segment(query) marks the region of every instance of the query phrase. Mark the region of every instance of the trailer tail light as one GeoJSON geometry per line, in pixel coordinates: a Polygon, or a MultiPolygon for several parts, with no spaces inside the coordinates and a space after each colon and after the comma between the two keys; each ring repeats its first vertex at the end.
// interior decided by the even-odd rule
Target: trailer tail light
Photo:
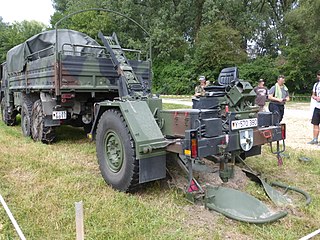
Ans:
{"type": "Polygon", "coordinates": [[[197,131],[192,130],[190,131],[186,131],[186,135],[187,145],[185,150],[184,148],[184,155],[189,156],[193,158],[199,157],[198,156],[198,146],[197,135],[197,131]]]}
{"type": "Polygon", "coordinates": [[[282,139],[286,139],[286,126],[287,125],[283,124],[281,126],[281,133],[282,139]]]}
{"type": "Polygon", "coordinates": [[[66,103],[69,99],[71,99],[75,97],[75,94],[73,93],[63,93],[65,94],[61,94],[61,101],[62,103],[66,103]]]}
{"type": "Polygon", "coordinates": [[[73,93],[63,93],[65,94],[61,94],[61,98],[68,99],[74,98],[75,96],[75,94],[73,93]]]}
{"type": "Polygon", "coordinates": [[[198,145],[197,147],[197,139],[191,139],[191,156],[192,158],[196,158],[198,154],[197,149],[198,145]]]}

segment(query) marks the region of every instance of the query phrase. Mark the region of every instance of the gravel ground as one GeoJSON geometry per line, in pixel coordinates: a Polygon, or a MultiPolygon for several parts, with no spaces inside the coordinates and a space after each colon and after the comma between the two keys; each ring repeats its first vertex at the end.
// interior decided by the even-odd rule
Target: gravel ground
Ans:
{"type": "Polygon", "coordinates": [[[311,140],[313,135],[313,128],[311,122],[311,116],[309,104],[305,103],[291,103],[286,107],[283,121],[287,126],[287,135],[286,142],[287,146],[291,147],[295,149],[302,149],[315,150],[320,151],[320,146],[310,145],[306,143],[311,140]]]}

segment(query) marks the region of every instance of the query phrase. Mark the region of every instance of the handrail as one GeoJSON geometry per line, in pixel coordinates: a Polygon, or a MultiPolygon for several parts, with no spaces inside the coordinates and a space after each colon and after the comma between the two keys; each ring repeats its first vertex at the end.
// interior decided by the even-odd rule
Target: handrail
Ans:
{"type": "MultiPolygon", "coordinates": [[[[107,50],[106,47],[102,46],[92,45],[76,44],[68,43],[63,43],[61,51],[64,52],[72,52],[69,50],[64,49],[65,46],[69,46],[73,48],[80,47],[94,48],[103,50],[107,50]]],[[[138,60],[140,60],[140,56],[142,52],[141,50],[133,49],[123,48],[121,49],[125,52],[129,52],[136,53],[138,56],[138,60]]],[[[78,51],[72,51],[76,53],[78,51]]],[[[31,56],[30,54],[29,56],[31,56]]]]}
{"type": "MultiPolygon", "coordinates": [[[[49,47],[42,49],[36,52],[32,53],[26,56],[28,57],[25,58],[29,59],[28,58],[38,55],[38,58],[40,58],[40,53],[47,51],[54,48],[52,47],[54,46],[49,46],[49,47]]],[[[50,54],[53,55],[53,54],[54,53],[50,54]]]]}

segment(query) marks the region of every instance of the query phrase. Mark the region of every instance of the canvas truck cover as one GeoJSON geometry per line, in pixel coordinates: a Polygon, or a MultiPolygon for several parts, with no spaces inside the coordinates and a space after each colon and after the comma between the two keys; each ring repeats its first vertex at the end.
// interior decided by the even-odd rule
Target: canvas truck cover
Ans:
{"type": "MultiPolygon", "coordinates": [[[[19,72],[23,71],[25,65],[30,55],[45,49],[55,46],[56,36],[55,37],[56,31],[54,30],[50,30],[38,34],[30,38],[24,42],[14,47],[8,51],[6,59],[7,65],[7,69],[8,73],[19,72]]],[[[63,44],[72,44],[89,45],[93,45],[100,46],[95,40],[85,34],[73,30],[65,29],[58,29],[58,51],[61,51],[63,44]]],[[[45,57],[54,54],[54,47],[48,51],[43,51],[38,55],[41,57],[45,57]]],[[[91,51],[100,51],[99,49],[89,48],[84,47],[80,50],[77,48],[78,51],[84,51],[82,52],[91,51]]],[[[68,51],[68,46],[65,46],[64,49],[68,51]]],[[[71,51],[71,46],[69,46],[69,47],[71,51]]],[[[32,56],[30,59],[29,60],[32,60],[32,56]]]]}

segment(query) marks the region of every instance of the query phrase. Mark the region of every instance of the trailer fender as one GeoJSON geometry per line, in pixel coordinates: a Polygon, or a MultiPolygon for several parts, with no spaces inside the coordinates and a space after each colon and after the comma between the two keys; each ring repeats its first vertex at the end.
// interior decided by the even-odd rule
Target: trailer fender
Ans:
{"type": "Polygon", "coordinates": [[[95,120],[90,134],[92,138],[97,130],[98,123],[101,116],[105,111],[111,108],[115,108],[119,109],[123,117],[134,140],[136,152],[136,158],[139,159],[139,182],[141,183],[159,179],[165,178],[166,174],[166,148],[169,143],[164,137],[148,105],[145,101],[105,101],[96,105],[95,120]]]}

